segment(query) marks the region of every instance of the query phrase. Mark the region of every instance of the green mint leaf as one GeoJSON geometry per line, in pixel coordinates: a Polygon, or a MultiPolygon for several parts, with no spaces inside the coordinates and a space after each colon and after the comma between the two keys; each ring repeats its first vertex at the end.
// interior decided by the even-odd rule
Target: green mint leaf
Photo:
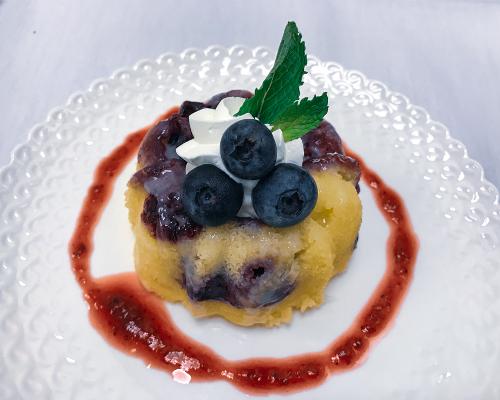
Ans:
{"type": "Polygon", "coordinates": [[[328,97],[326,91],[320,96],[315,96],[311,99],[304,98],[299,102],[293,103],[285,109],[273,123],[273,130],[281,129],[282,130],[285,142],[300,138],[302,136],[319,125],[328,110],[328,97]]]}
{"type": "Polygon", "coordinates": [[[283,34],[274,65],[272,69],[264,81],[261,87],[255,90],[254,96],[246,100],[235,115],[242,115],[249,112],[253,117],[257,118],[264,123],[272,124],[283,111],[290,105],[299,99],[299,87],[301,86],[307,60],[304,43],[295,22],[288,22],[283,34]]]}

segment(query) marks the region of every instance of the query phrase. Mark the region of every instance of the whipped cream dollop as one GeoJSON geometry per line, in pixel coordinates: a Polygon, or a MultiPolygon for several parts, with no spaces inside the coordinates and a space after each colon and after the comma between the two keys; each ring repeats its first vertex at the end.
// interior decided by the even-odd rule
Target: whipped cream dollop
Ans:
{"type": "MultiPolygon", "coordinates": [[[[227,97],[220,102],[216,109],[205,108],[189,115],[189,122],[194,139],[183,144],[177,148],[177,154],[187,162],[186,173],[203,164],[213,164],[225,172],[233,179],[242,184],[244,191],[243,203],[237,215],[241,217],[257,218],[252,202],[252,191],[258,181],[238,178],[230,173],[225,167],[220,154],[220,141],[226,129],[235,122],[246,119],[254,119],[250,113],[235,117],[234,115],[241,107],[246,98],[239,97],[227,97]]],[[[292,163],[302,167],[304,154],[302,142],[300,138],[289,142],[285,142],[282,131],[278,129],[272,132],[277,148],[277,157],[276,164],[283,163],[292,163]]]]}

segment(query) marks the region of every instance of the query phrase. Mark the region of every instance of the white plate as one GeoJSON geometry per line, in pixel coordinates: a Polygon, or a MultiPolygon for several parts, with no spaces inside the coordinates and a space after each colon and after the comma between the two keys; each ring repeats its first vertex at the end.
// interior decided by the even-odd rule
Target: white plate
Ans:
{"type": "MultiPolygon", "coordinates": [[[[82,201],[97,163],[128,133],[151,122],[156,116],[184,99],[203,100],[220,91],[236,88],[256,88],[273,62],[273,54],[262,48],[251,49],[239,46],[231,48],[211,47],[205,50],[188,50],[180,55],[167,54],[154,61],[140,61],[133,69],[117,71],[111,79],[96,81],[87,92],[75,94],[65,106],[51,112],[46,122],[33,128],[28,141],[15,150],[10,165],[0,170],[0,399],[235,399],[247,397],[232,386],[222,382],[179,385],[163,372],[146,368],[142,361],[113,350],[88,323],[87,308],[70,268],[67,247],[82,201]]],[[[451,138],[444,126],[431,120],[423,108],[412,106],[406,97],[388,90],[382,83],[366,79],[362,74],[310,56],[303,95],[329,91],[332,107],[327,118],[334,123],[346,143],[404,197],[421,244],[413,282],[395,323],[382,340],[374,346],[364,364],[350,372],[330,377],[323,385],[288,397],[315,399],[427,399],[500,399],[500,382],[495,375],[500,369],[500,287],[499,262],[500,212],[497,189],[484,179],[481,165],[468,158],[463,144],[451,138]]],[[[322,349],[349,326],[384,271],[387,228],[367,188],[362,186],[364,218],[358,247],[347,272],[330,284],[325,304],[319,309],[295,317],[291,325],[273,329],[236,327],[220,319],[196,320],[180,306],[167,305],[174,319],[183,330],[229,359],[256,356],[283,356],[322,349]]],[[[96,232],[96,245],[92,267],[96,276],[133,269],[132,239],[123,202],[124,187],[133,169],[132,164],[119,179],[111,201],[96,232]]]]}

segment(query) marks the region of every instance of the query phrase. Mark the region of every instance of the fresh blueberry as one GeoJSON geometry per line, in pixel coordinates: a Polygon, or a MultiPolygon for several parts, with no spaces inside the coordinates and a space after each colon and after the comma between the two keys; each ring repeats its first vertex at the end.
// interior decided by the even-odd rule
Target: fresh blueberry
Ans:
{"type": "Polygon", "coordinates": [[[277,151],[276,144],[271,132],[265,125],[254,119],[247,119],[236,122],[227,128],[222,137],[220,144],[220,151],[223,163],[229,172],[242,179],[260,179],[269,173],[276,163],[277,151]]]}
{"type": "Polygon", "coordinates": [[[220,169],[212,165],[204,164],[192,170],[186,175],[182,191],[182,201],[187,214],[197,223],[201,225],[214,226],[220,225],[235,217],[241,207],[243,198],[243,186],[232,179],[224,172],[220,169]]]}
{"type": "Polygon", "coordinates": [[[314,180],[310,174],[304,169],[293,164],[285,163],[277,165],[270,174],[260,180],[252,192],[252,196],[253,206],[258,217],[265,223],[271,226],[278,227],[286,227],[296,224],[306,218],[315,206],[317,199],[317,188],[314,180]]]}

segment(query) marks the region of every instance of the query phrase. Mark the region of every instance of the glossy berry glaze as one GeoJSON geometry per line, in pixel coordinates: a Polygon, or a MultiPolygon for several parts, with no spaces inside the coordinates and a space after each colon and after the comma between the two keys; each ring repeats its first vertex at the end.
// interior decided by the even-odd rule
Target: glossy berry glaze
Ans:
{"type": "MultiPolygon", "coordinates": [[[[318,385],[330,375],[357,367],[374,341],[378,339],[394,318],[410,284],[417,254],[418,243],[403,201],[399,195],[392,189],[353,152],[347,153],[358,160],[363,177],[390,229],[387,245],[387,264],[385,272],[375,291],[349,328],[322,351],[287,358],[269,359],[226,360],[202,344],[192,339],[177,328],[159,298],[143,289],[134,273],[121,274],[99,279],[92,278],[90,267],[94,230],[111,194],[115,180],[134,155],[149,128],[145,128],[132,134],[97,166],[93,182],[88,191],[69,248],[73,271],[88,303],[91,322],[109,343],[126,353],[142,359],[146,364],[172,373],[174,377],[198,381],[225,380],[248,393],[265,394],[274,392],[289,393],[318,385]]],[[[304,139],[306,154],[304,165],[309,168],[337,168],[341,173],[352,174],[354,180],[360,176],[351,167],[356,163],[352,159],[336,155],[332,152],[342,150],[340,140],[326,140],[319,134],[304,139]],[[328,152],[321,151],[326,145],[328,152]]],[[[177,197],[161,196],[160,201],[168,205],[177,223],[175,237],[196,234],[196,229],[183,219],[177,197]]],[[[165,158],[172,175],[180,175],[177,162],[165,158]]],[[[323,122],[322,126],[331,130],[331,138],[337,138],[332,126],[323,122]]],[[[174,108],[159,119],[162,120],[179,111],[174,108]]],[[[186,138],[168,136],[166,140],[178,141],[186,138]]],[[[203,107],[202,103],[189,103],[190,108],[203,107]]],[[[158,173],[151,169],[152,176],[158,173]]]]}

